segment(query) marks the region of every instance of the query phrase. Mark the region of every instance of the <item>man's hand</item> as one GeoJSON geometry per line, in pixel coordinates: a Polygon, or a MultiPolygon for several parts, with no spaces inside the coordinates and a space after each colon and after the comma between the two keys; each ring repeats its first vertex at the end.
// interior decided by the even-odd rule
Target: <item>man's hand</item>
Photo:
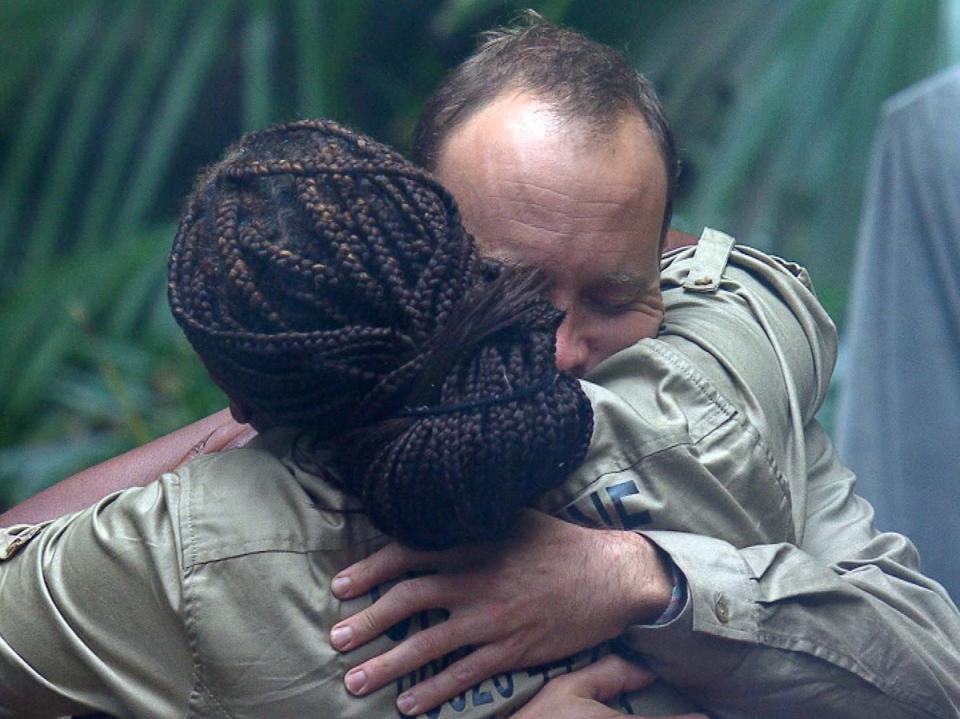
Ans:
{"type": "MultiPolygon", "coordinates": [[[[654,681],[655,675],[648,670],[614,655],[607,655],[598,661],[572,673],[553,678],[521,711],[514,715],[514,719],[616,719],[627,716],[607,706],[603,703],[621,694],[641,689],[654,681]]],[[[668,719],[708,719],[704,714],[686,714],[681,716],[675,716],[668,719]]]]}
{"type": "Polygon", "coordinates": [[[525,511],[514,537],[499,543],[441,552],[418,552],[393,544],[338,574],[333,581],[333,593],[342,600],[364,594],[377,585],[412,571],[433,571],[438,573],[402,581],[387,591],[377,602],[331,629],[331,645],[344,652],[364,644],[413,613],[439,607],[450,612],[449,620],[415,634],[390,650],[350,670],[344,679],[349,692],[364,695],[437,658],[468,644],[475,651],[398,697],[397,707],[406,715],[425,712],[496,673],[556,660],[619,635],[628,625],[656,620],[667,605],[673,585],[654,545],[642,535],[618,531],[585,529],[538,512],[525,511]]]}

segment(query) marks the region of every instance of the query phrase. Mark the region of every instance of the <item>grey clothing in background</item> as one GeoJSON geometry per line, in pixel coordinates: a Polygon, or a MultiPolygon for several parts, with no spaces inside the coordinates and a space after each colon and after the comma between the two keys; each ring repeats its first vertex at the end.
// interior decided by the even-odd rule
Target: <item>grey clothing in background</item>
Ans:
{"type": "Polygon", "coordinates": [[[960,522],[955,514],[960,506],[960,67],[954,67],[898,94],[886,103],[874,148],[855,267],[847,328],[846,377],[841,389],[836,436],[841,459],[859,476],[858,492],[875,506],[877,527],[905,533],[918,545],[925,573],[943,583],[956,601],[960,594],[960,522]]]}

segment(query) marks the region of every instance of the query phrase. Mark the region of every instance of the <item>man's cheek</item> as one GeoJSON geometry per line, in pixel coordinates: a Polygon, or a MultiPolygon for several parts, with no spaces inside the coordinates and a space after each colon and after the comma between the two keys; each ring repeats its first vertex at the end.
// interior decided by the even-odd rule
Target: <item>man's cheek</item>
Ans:
{"type": "Polygon", "coordinates": [[[601,340],[597,345],[598,349],[603,355],[602,360],[619,351],[635,344],[642,339],[656,337],[660,324],[660,319],[645,313],[631,312],[618,321],[610,323],[603,334],[601,340]]]}

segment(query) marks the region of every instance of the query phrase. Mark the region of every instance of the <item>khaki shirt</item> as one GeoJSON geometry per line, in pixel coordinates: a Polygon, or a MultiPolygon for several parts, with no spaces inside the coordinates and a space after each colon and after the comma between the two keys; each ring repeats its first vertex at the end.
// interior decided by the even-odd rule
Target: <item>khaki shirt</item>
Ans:
{"type": "MultiPolygon", "coordinates": [[[[623,709],[653,715],[684,710],[693,701],[717,716],[954,717],[958,711],[960,616],[941,589],[918,573],[915,552],[905,538],[873,531],[870,508],[850,492],[853,480],[812,418],[827,386],[835,351],[835,333],[799,270],[745,247],[731,251],[725,236],[707,231],[698,248],[674,252],[664,260],[663,281],[667,310],[664,332],[602,362],[584,385],[594,404],[597,424],[588,457],[572,478],[542,499],[542,508],[581,523],[642,531],[668,552],[687,577],[690,598],[681,614],[667,625],[632,627],[623,639],[682,693],[665,685],[621,699],[623,709]]],[[[340,602],[328,593],[333,574],[387,542],[356,510],[355,502],[291,461],[292,432],[275,430],[242,449],[202,458],[146,487],[112,495],[90,509],[37,527],[12,527],[0,544],[0,716],[52,716],[100,711],[119,717],[395,717],[395,696],[453,659],[446,658],[361,700],[347,695],[341,680],[346,669],[438,619],[431,613],[417,615],[366,647],[344,656],[330,650],[328,628],[377,597],[340,602]]],[[[497,675],[426,717],[505,717],[555,675],[586,663],[603,649],[546,666],[497,675]]]]}

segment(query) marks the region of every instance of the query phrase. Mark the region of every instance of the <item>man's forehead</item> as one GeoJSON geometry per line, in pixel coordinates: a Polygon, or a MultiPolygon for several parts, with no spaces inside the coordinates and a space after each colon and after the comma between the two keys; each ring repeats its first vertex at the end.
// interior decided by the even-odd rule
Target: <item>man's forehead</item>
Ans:
{"type": "Polygon", "coordinates": [[[625,130],[629,133],[644,136],[650,135],[649,126],[639,111],[627,108],[600,122],[589,117],[582,117],[561,109],[557,102],[522,89],[507,89],[469,112],[448,130],[439,146],[435,168],[439,167],[448,148],[466,135],[483,137],[484,146],[469,145],[474,155],[489,152],[491,146],[506,148],[509,153],[522,152],[541,143],[570,152],[595,152],[609,147],[625,130]]]}
{"type": "Polygon", "coordinates": [[[666,183],[662,159],[645,123],[639,115],[629,118],[608,132],[584,140],[584,132],[572,125],[557,130],[558,120],[554,112],[535,99],[521,95],[502,98],[477,111],[452,132],[444,144],[436,170],[444,182],[460,179],[454,193],[459,197],[465,191],[526,203],[533,209],[565,209],[571,201],[580,205],[570,216],[601,218],[613,206],[629,204],[639,192],[655,195],[661,212],[666,183]]]}
{"type": "Polygon", "coordinates": [[[609,275],[608,285],[646,282],[658,272],[658,248],[664,201],[663,166],[656,147],[643,130],[644,139],[638,140],[635,127],[620,127],[607,141],[587,147],[571,142],[569,126],[564,132],[549,132],[553,119],[536,100],[514,96],[478,112],[446,144],[437,169],[441,180],[450,188],[460,205],[465,226],[476,238],[482,250],[503,260],[539,267],[557,280],[583,285],[609,275]],[[512,126],[504,119],[518,118],[512,126]]]}

